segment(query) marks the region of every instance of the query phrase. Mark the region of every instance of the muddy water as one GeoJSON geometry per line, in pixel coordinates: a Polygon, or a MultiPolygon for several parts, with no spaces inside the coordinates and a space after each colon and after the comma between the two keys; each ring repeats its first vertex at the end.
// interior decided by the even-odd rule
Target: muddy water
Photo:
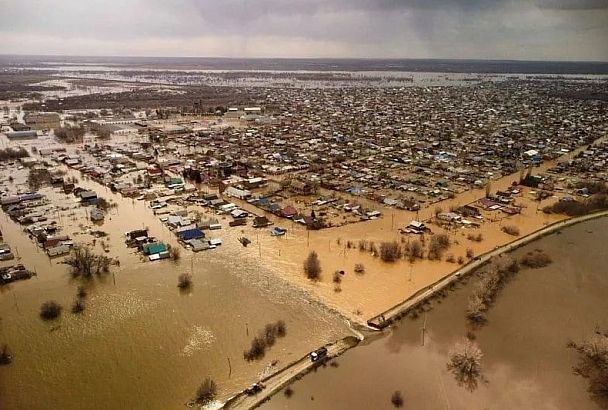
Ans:
{"type": "MultiPolygon", "coordinates": [[[[0,409],[106,409],[129,408],[161,409],[182,408],[204,378],[210,376],[217,382],[222,400],[256,380],[271,362],[277,360],[279,367],[303,355],[312,348],[349,334],[344,321],[318,306],[306,302],[301,292],[283,282],[253,259],[240,257],[236,247],[226,246],[215,251],[194,255],[182,249],[181,261],[142,262],[138,255],[124,245],[122,234],[126,231],[147,226],[153,236],[179,247],[173,236],[141,201],[124,199],[91,181],[81,181],[80,185],[96,190],[100,195],[119,204],[100,226],[92,226],[83,207],[76,206],[74,198],[46,187],[43,191],[54,205],[47,212],[77,242],[93,244],[89,229],[100,229],[110,235],[103,239],[109,246],[109,256],[119,258],[121,265],[113,269],[114,274],[90,283],[87,309],[80,317],[69,312],[78,283],[70,279],[65,265],[60,264],[61,259],[50,260],[22,231],[20,227],[1,213],[0,225],[5,241],[11,245],[20,258],[19,262],[38,273],[37,278],[5,286],[0,294],[0,343],[8,343],[14,357],[13,364],[0,368],[0,409]],[[246,363],[241,355],[256,332],[266,324],[282,318],[287,324],[287,336],[276,344],[260,362],[246,363]],[[53,324],[43,322],[38,318],[39,305],[53,298],[65,308],[61,319],[53,324]],[[178,274],[192,271],[195,286],[189,294],[181,294],[176,287],[178,274]]],[[[102,253],[101,239],[96,239],[95,249],[102,253]]]]}
{"type": "Polygon", "coordinates": [[[542,249],[552,256],[554,263],[546,268],[535,270],[522,270],[499,295],[496,303],[489,312],[487,325],[476,332],[478,342],[484,354],[483,371],[487,381],[471,393],[458,385],[446,368],[448,351],[468,330],[464,315],[473,280],[451,293],[424,316],[416,320],[406,319],[366,345],[353,349],[337,359],[338,367],[328,366],[306,376],[291,386],[295,394],[288,399],[281,392],[264,405],[262,409],[391,409],[390,396],[399,389],[405,397],[405,408],[424,409],[596,409],[596,404],[589,399],[585,381],[571,372],[577,356],[566,345],[567,341],[592,334],[596,326],[608,329],[608,254],[605,249],[608,238],[608,218],[572,226],[560,234],[548,236],[517,251],[517,256],[536,248],[542,249]],[[422,347],[422,328],[426,319],[426,331],[422,347]]]}

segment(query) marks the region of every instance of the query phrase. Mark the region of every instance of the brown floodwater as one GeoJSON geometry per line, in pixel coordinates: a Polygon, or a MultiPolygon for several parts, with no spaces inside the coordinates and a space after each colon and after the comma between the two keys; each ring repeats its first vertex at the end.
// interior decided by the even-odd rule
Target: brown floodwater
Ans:
{"type": "MultiPolygon", "coordinates": [[[[138,254],[124,245],[123,233],[147,225],[152,236],[178,247],[174,236],[143,202],[124,198],[91,181],[81,181],[79,185],[93,189],[100,195],[118,204],[98,227],[88,221],[86,210],[78,205],[74,196],[64,194],[50,187],[42,190],[51,201],[44,209],[50,220],[55,220],[76,242],[94,244],[90,229],[98,229],[107,233],[109,237],[97,239],[94,246],[97,252],[102,253],[101,241],[109,245],[109,256],[119,258],[120,266],[112,268],[113,274],[90,282],[85,312],[75,316],[69,310],[80,282],[70,279],[67,267],[58,259],[49,259],[22,230],[21,226],[10,220],[4,213],[0,214],[0,229],[18,257],[17,261],[3,262],[2,267],[19,262],[38,273],[37,277],[3,287],[0,294],[0,344],[7,343],[14,357],[12,365],[0,367],[0,409],[139,409],[163,409],[182,408],[205,377],[210,376],[217,382],[220,402],[257,380],[274,360],[279,368],[300,357],[315,347],[351,334],[344,320],[319,305],[308,302],[305,294],[261,265],[258,259],[240,256],[241,245],[235,240],[213,251],[194,254],[182,249],[180,261],[143,262],[138,254]],[[250,363],[244,361],[243,353],[256,333],[266,324],[280,319],[287,323],[287,337],[278,340],[262,360],[250,363]],[[43,322],[38,316],[40,305],[47,300],[55,300],[64,306],[62,317],[53,323],[43,322]],[[185,271],[193,274],[194,288],[189,294],[181,294],[177,287],[177,276],[185,271]]],[[[16,185],[24,181],[24,172],[12,172],[16,185]]]]}
{"type": "Polygon", "coordinates": [[[405,409],[594,409],[599,407],[589,397],[585,380],[573,374],[572,367],[576,362],[576,353],[566,347],[568,340],[577,340],[593,334],[595,328],[608,329],[608,255],[605,248],[608,241],[608,217],[576,225],[523,247],[513,254],[520,255],[534,249],[542,249],[552,257],[553,263],[544,269],[523,269],[500,293],[495,304],[489,311],[487,324],[475,333],[483,355],[483,374],[486,381],[471,392],[458,385],[446,368],[449,349],[469,331],[465,317],[466,305],[475,280],[471,278],[467,284],[462,284],[439,303],[433,301],[433,309],[415,320],[407,318],[375,338],[347,352],[336,360],[337,365],[321,368],[292,384],[293,394],[289,399],[281,392],[261,407],[266,410],[287,409],[393,409],[390,399],[394,391],[401,390],[405,400],[405,409]],[[426,331],[423,346],[421,329],[426,321],[426,331]]]}

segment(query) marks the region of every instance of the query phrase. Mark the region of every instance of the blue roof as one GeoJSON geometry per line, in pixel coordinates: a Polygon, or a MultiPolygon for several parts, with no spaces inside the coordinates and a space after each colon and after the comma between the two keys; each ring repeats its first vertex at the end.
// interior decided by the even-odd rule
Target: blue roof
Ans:
{"type": "Polygon", "coordinates": [[[267,198],[263,197],[265,198],[260,198],[254,201],[253,200],[253,204],[257,205],[258,206],[265,205],[269,203],[269,202],[268,198],[267,198]]]}
{"type": "Polygon", "coordinates": [[[194,228],[184,231],[183,231],[178,234],[181,239],[185,241],[193,239],[199,239],[204,237],[204,234],[200,229],[194,228]]]}

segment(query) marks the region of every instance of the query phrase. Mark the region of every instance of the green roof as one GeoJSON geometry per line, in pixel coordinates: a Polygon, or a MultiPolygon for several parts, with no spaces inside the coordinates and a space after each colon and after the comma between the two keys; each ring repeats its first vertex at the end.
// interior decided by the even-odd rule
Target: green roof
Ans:
{"type": "Polygon", "coordinates": [[[147,244],[143,246],[144,253],[149,255],[156,254],[167,251],[167,245],[166,245],[162,243],[154,243],[150,244],[147,244]]]}

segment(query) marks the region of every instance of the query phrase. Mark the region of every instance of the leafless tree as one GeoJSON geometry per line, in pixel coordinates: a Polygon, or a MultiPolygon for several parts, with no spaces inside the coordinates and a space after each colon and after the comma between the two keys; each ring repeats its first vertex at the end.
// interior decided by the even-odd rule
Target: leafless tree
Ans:
{"type": "Polygon", "coordinates": [[[595,402],[602,408],[608,408],[608,332],[603,332],[597,331],[594,335],[579,343],[570,342],[568,347],[575,349],[579,355],[577,364],[573,368],[575,374],[579,375],[587,380],[588,384],[588,391],[595,402]]]}
{"type": "Polygon", "coordinates": [[[395,408],[399,408],[403,407],[404,403],[404,400],[402,395],[400,391],[395,391],[391,397],[391,402],[395,408]]]}
{"type": "Polygon", "coordinates": [[[532,268],[539,268],[544,267],[549,265],[552,261],[551,257],[541,250],[536,250],[532,252],[529,252],[520,259],[521,264],[527,267],[532,268]]]}
{"type": "Polygon", "coordinates": [[[190,274],[184,273],[179,275],[178,280],[178,288],[185,290],[190,289],[192,285],[192,278],[190,274]]]}
{"type": "Polygon", "coordinates": [[[63,262],[72,268],[72,277],[82,277],[88,279],[95,275],[105,274],[109,272],[112,259],[103,255],[95,255],[88,246],[75,246],[70,255],[65,258],[63,262]]]}
{"type": "Polygon", "coordinates": [[[501,230],[509,235],[515,236],[519,236],[520,235],[520,231],[519,228],[513,225],[506,225],[502,227],[501,230]]]}
{"type": "Polygon", "coordinates": [[[0,349],[0,365],[7,365],[11,363],[12,363],[12,355],[11,355],[7,345],[5,344],[4,343],[0,349]]]}
{"type": "Polygon", "coordinates": [[[197,390],[195,399],[196,403],[200,405],[204,405],[209,403],[214,400],[217,394],[217,386],[215,382],[211,378],[207,377],[201,384],[197,390]]]}
{"type": "Polygon", "coordinates": [[[320,262],[318,256],[318,255],[315,251],[311,251],[308,256],[304,262],[304,271],[308,279],[315,281],[320,280],[321,268],[320,262]]]}
{"type": "Polygon", "coordinates": [[[57,319],[61,315],[62,307],[61,305],[54,301],[47,301],[42,304],[40,310],[40,316],[42,320],[48,321],[57,319]]]}
{"type": "Polygon", "coordinates": [[[391,242],[382,242],[380,245],[380,256],[383,262],[393,262],[401,258],[402,254],[401,248],[399,244],[395,241],[391,242]]]}
{"type": "Polygon", "coordinates": [[[481,362],[483,355],[481,350],[477,344],[468,339],[464,338],[463,340],[456,343],[451,350],[449,354],[449,360],[446,367],[451,371],[459,384],[464,386],[469,390],[474,390],[477,386],[479,381],[482,376],[481,369],[481,362]]]}

